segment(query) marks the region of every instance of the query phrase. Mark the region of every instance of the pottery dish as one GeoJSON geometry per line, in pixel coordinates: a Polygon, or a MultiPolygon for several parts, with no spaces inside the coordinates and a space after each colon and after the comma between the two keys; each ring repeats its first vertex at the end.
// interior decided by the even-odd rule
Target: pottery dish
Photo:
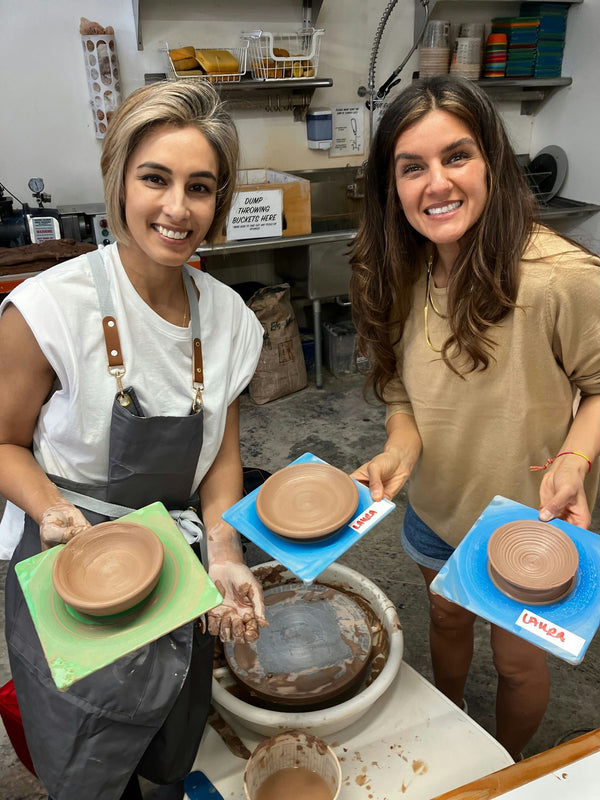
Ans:
{"type": "Polygon", "coordinates": [[[577,548],[571,539],[557,527],[540,521],[518,520],[501,526],[492,533],[488,543],[488,566],[491,579],[498,588],[509,597],[520,602],[544,604],[555,602],[565,597],[574,587],[579,560],[577,548]]]}
{"type": "Polygon", "coordinates": [[[117,614],[127,610],[139,603],[154,589],[160,578],[164,555],[162,541],[152,530],[142,525],[113,521],[98,524],[74,537],[60,551],[53,564],[52,579],[55,590],[65,603],[81,613],[93,616],[105,616],[117,614]]]}
{"type": "Polygon", "coordinates": [[[358,507],[359,499],[358,487],[344,471],[327,464],[308,462],[288,466],[270,476],[259,489],[256,500],[256,511],[261,522],[274,533],[297,540],[319,538],[338,530],[350,520],[358,507]]]}

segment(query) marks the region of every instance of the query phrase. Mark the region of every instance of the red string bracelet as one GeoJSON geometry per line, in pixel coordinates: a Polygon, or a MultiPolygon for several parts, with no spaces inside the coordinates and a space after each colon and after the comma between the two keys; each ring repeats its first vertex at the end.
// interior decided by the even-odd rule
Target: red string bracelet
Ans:
{"type": "Polygon", "coordinates": [[[529,466],[530,471],[544,470],[548,468],[555,460],[561,456],[568,455],[576,455],[582,458],[587,461],[588,465],[588,474],[592,468],[592,463],[591,459],[582,453],[575,451],[566,451],[558,453],[554,458],[548,458],[544,465],[538,466],[529,466]]]}

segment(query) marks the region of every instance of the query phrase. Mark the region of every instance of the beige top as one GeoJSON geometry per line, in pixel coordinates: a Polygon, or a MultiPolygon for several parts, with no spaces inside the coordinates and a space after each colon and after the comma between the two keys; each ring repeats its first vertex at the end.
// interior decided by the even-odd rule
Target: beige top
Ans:
{"type": "MultiPolygon", "coordinates": [[[[414,415],[424,446],[408,485],[408,498],[418,516],[451,546],[457,546],[496,494],[538,509],[542,471],[530,472],[529,465],[540,465],[558,453],[572,421],[573,402],[578,388],[585,395],[600,394],[600,259],[583,252],[549,230],[539,229],[521,264],[521,280],[517,300],[519,307],[489,331],[497,345],[487,370],[456,376],[427,344],[424,327],[426,280],[425,270],[414,288],[414,302],[400,343],[396,347],[397,375],[386,388],[387,418],[399,412],[414,415]]],[[[428,329],[433,346],[439,349],[449,334],[448,323],[429,306],[428,329]]],[[[598,460],[585,482],[588,501],[592,507],[598,488],[598,460]]],[[[445,314],[447,291],[431,286],[433,301],[438,311],[445,314]]]]}

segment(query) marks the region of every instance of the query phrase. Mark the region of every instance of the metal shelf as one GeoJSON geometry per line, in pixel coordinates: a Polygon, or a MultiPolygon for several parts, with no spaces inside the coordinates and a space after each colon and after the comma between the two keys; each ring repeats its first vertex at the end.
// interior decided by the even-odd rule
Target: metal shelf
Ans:
{"type": "Polygon", "coordinates": [[[530,115],[535,113],[544,101],[558,89],[562,87],[571,86],[573,81],[571,77],[558,77],[554,78],[527,78],[521,79],[499,78],[481,79],[475,82],[494,99],[500,101],[516,101],[521,102],[521,114],[530,115]]]}
{"type": "MultiPolygon", "coordinates": [[[[534,114],[544,101],[558,89],[572,84],[572,77],[558,77],[549,79],[543,78],[509,79],[511,78],[483,79],[475,82],[495,99],[521,102],[521,113],[528,115],[534,114]]],[[[429,0],[430,17],[433,17],[433,9],[439,5],[446,5],[451,6],[459,2],[466,2],[476,4],[480,6],[491,5],[509,5],[520,6],[520,0],[429,0]]],[[[414,38],[419,35],[425,18],[425,10],[420,0],[415,0],[414,38]]],[[[550,3],[565,3],[569,5],[581,4],[584,0],[546,0],[550,3]]]]}

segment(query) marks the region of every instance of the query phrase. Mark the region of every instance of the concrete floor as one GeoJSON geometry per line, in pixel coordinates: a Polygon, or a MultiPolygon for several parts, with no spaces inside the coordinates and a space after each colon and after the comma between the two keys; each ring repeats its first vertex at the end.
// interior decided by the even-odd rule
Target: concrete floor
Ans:
{"type": "MultiPolygon", "coordinates": [[[[242,395],[242,448],[244,464],[274,472],[307,451],[348,472],[377,452],[383,440],[383,408],[365,402],[362,395],[363,378],[359,375],[335,378],[325,371],[325,388],[319,391],[312,385],[300,392],[262,406],[254,405],[247,394],[242,395]]],[[[339,560],[345,564],[363,573],[380,586],[397,606],[404,631],[404,660],[428,679],[432,679],[428,647],[428,617],[426,595],[420,572],[401,549],[399,534],[406,501],[405,491],[396,498],[397,508],[339,560]]],[[[550,655],[549,662],[552,678],[552,696],[544,721],[524,753],[529,756],[547,749],[580,733],[600,726],[600,634],[596,634],[582,663],[576,667],[550,655]]],[[[470,716],[493,736],[495,681],[489,646],[489,624],[478,619],[474,659],[466,692],[470,716]]],[[[0,725],[0,800],[35,800],[46,797],[38,782],[20,765],[0,725]]],[[[0,642],[0,685],[10,678],[4,638],[0,642]]],[[[250,544],[246,553],[250,565],[270,559],[250,544]]],[[[596,503],[591,529],[600,534],[600,503],[596,503]]],[[[0,591],[3,590],[6,562],[0,562],[0,591]]],[[[5,607],[1,597],[1,615],[5,607]]]]}

